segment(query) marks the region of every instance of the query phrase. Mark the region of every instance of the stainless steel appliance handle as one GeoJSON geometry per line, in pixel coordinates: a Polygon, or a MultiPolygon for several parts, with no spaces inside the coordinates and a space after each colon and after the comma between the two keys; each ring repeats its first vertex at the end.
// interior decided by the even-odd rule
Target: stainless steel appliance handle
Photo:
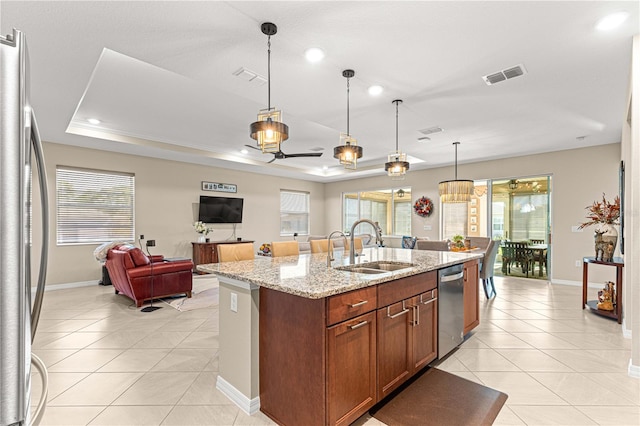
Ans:
{"type": "Polygon", "coordinates": [[[453,275],[440,276],[440,282],[448,282],[453,281],[464,278],[464,274],[465,273],[461,272],[453,275]]]}
{"type": "MultiPolygon", "coordinates": [[[[42,226],[42,241],[40,263],[36,294],[31,315],[31,338],[32,344],[35,337],[42,305],[48,262],[49,232],[49,214],[48,185],[42,145],[35,115],[32,109],[31,114],[31,138],[37,167],[40,191],[42,226]]],[[[30,287],[26,290],[30,291],[30,287]]]]}

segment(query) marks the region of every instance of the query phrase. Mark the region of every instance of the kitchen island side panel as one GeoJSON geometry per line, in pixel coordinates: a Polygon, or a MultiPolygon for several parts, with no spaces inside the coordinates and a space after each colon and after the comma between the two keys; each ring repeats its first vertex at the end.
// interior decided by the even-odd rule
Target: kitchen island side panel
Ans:
{"type": "Polygon", "coordinates": [[[326,424],[326,352],[320,348],[326,348],[326,299],[309,299],[261,287],[260,292],[259,336],[260,382],[260,399],[261,411],[278,423],[289,426],[303,425],[308,426],[326,424]]]}

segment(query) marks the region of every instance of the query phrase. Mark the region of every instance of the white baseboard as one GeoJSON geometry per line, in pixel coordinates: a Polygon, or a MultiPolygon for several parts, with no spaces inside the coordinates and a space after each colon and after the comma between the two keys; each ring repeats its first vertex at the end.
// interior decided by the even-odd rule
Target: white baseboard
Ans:
{"type": "Polygon", "coordinates": [[[640,378],[640,365],[633,365],[630,358],[629,362],[628,373],[629,376],[637,378],[640,378]]]}
{"type": "MultiPolygon", "coordinates": [[[[57,284],[49,285],[45,285],[45,291],[51,291],[67,289],[94,286],[99,285],[99,280],[93,280],[91,281],[85,281],[70,283],[57,284]]],[[[37,289],[35,286],[31,288],[33,295],[37,289]]]]}
{"type": "Polygon", "coordinates": [[[258,412],[260,408],[260,401],[259,397],[250,399],[219,375],[216,382],[216,388],[226,396],[248,415],[252,415],[258,412]]]}
{"type": "MultiPolygon", "coordinates": [[[[561,280],[553,279],[551,281],[552,284],[556,284],[573,286],[577,286],[582,287],[583,284],[582,281],[565,280],[561,280]]],[[[589,282],[588,284],[588,288],[601,288],[603,287],[602,283],[597,283],[589,282]]]]}
{"type": "Polygon", "coordinates": [[[631,329],[627,327],[626,318],[627,317],[623,318],[622,327],[623,337],[630,339],[632,338],[632,331],[631,329]]]}

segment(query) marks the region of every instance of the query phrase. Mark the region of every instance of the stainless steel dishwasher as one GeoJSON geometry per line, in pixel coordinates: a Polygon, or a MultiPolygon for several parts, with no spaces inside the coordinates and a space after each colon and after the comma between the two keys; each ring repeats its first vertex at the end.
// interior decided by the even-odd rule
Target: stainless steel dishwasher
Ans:
{"type": "Polygon", "coordinates": [[[463,265],[459,264],[438,270],[438,358],[442,359],[446,355],[463,342],[464,317],[463,292],[463,265]]]}

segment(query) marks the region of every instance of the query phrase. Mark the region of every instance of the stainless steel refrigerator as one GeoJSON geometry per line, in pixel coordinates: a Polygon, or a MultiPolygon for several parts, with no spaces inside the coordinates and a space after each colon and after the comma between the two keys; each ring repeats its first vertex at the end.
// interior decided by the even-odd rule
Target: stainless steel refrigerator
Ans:
{"type": "MultiPolygon", "coordinates": [[[[32,419],[30,414],[31,386],[30,378],[32,358],[31,347],[39,316],[46,276],[48,237],[48,207],[46,175],[42,149],[34,113],[29,102],[29,62],[24,33],[13,29],[12,35],[0,36],[0,363],[0,425],[24,425],[37,423],[43,405],[42,400],[32,419]],[[32,197],[32,158],[37,166],[42,215],[42,224],[33,228],[42,233],[42,245],[38,257],[33,256],[34,264],[40,264],[33,304],[31,295],[32,279],[31,275],[32,197]]],[[[34,363],[45,381],[46,371],[36,356],[34,363]]],[[[43,384],[43,394],[46,395],[46,384],[43,384]]]]}

